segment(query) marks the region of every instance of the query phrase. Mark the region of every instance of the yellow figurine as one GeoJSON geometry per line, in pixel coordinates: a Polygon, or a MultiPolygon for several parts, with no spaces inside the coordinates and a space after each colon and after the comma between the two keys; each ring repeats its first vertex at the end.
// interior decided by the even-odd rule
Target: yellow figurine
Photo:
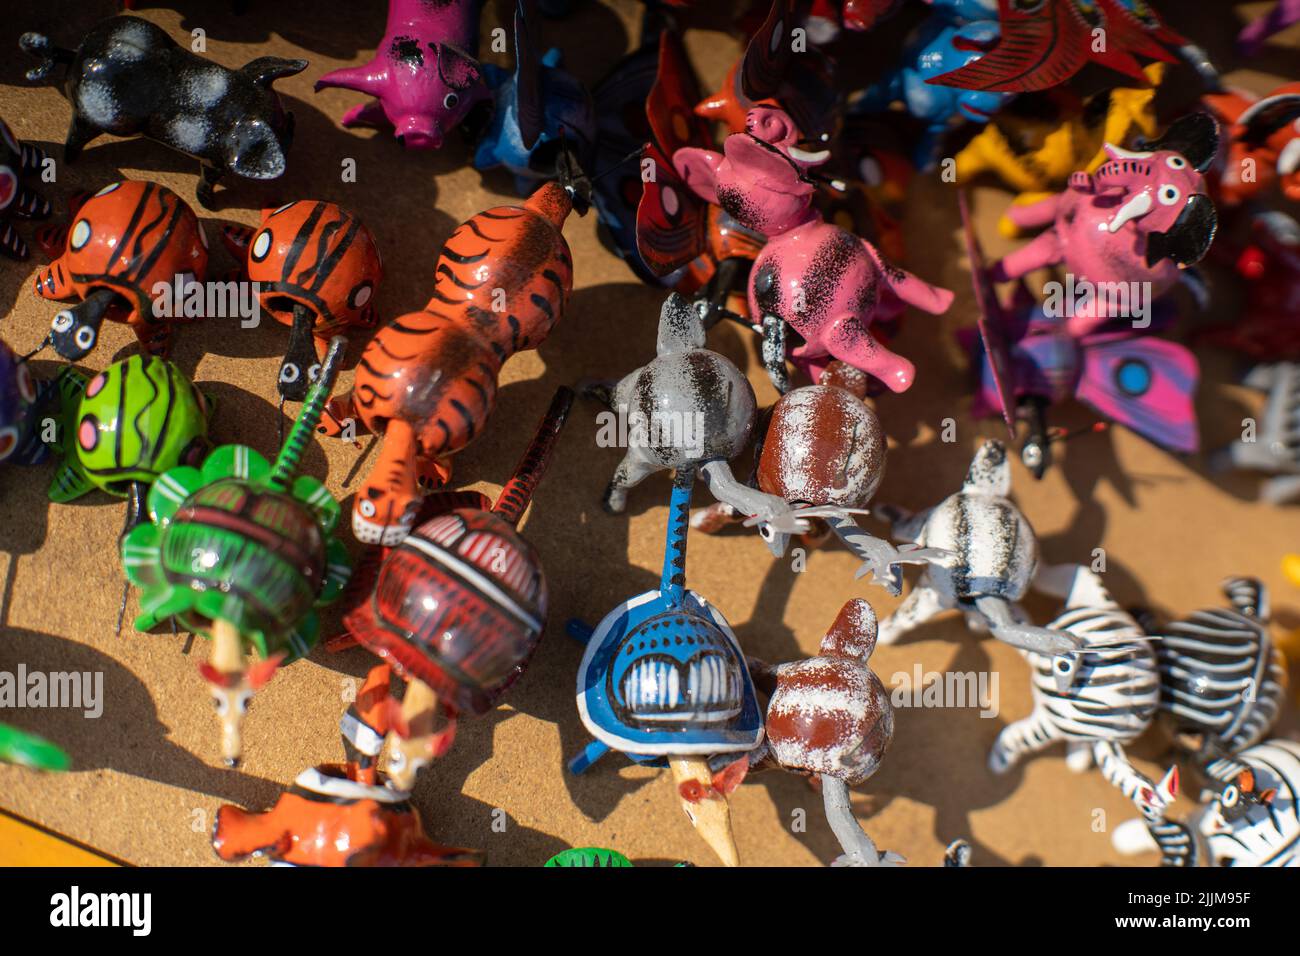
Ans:
{"type": "MultiPolygon", "coordinates": [[[[1032,204],[1065,189],[1070,175],[1079,170],[1093,171],[1107,158],[1101,148],[1105,142],[1123,146],[1135,133],[1149,138],[1157,134],[1153,103],[1163,72],[1163,64],[1153,63],[1143,70],[1153,86],[1144,89],[1119,87],[1094,94],[1067,117],[1058,121],[1017,115],[1005,109],[955,156],[957,182],[967,183],[982,173],[994,174],[1019,193],[1012,205],[1032,204]]],[[[999,220],[999,230],[1007,238],[1017,238],[1023,233],[1005,213],[999,220]]]]}

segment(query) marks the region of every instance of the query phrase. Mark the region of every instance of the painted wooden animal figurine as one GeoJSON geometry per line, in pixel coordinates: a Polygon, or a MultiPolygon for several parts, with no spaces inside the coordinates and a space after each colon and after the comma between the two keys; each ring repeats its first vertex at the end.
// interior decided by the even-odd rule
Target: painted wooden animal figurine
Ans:
{"type": "Polygon", "coordinates": [[[878,377],[891,391],[904,391],[913,383],[914,365],[883,346],[867,329],[872,321],[897,318],[908,304],[938,315],[949,307],[953,295],[885,262],[869,243],[822,218],[812,204],[815,187],[810,171],[830,158],[830,151],[806,152],[798,146],[798,135],[789,116],[777,108],[757,107],[749,112],[747,131],[726,137],[723,153],[689,147],[677,150],[672,163],[689,188],[706,201],[717,204],[743,225],[768,237],[749,274],[749,315],[764,328],[763,362],[774,384],[782,393],[790,388],[785,368],[786,322],[802,336],[805,342],[790,354],[816,381],[826,356],[837,358],[878,377]]]}
{"type": "Polygon", "coordinates": [[[870,778],[877,771],[893,738],[894,714],[887,689],[868,665],[877,637],[877,618],[869,603],[856,598],[844,604],[822,641],[817,657],[773,666],[750,660],[749,665],[757,686],[770,692],[766,713],[765,740],[750,758],[753,769],[759,769],[769,760],[782,768],[819,777],[826,817],[844,852],[832,866],[865,866],[896,865],[906,861],[899,854],[879,851],[852,814],[849,790],[870,778]]]}
{"type": "Polygon", "coordinates": [[[0,118],[0,253],[16,260],[25,260],[29,255],[29,246],[14,228],[13,220],[42,219],[49,215],[52,206],[40,194],[22,183],[22,177],[40,172],[46,160],[45,153],[38,147],[18,140],[4,121],[0,118]]]}
{"type": "Polygon", "coordinates": [[[215,701],[222,729],[222,755],[228,766],[236,766],[242,754],[242,720],[254,693],[270,679],[281,662],[305,656],[317,640],[319,624],[315,608],[338,598],[351,572],[347,551],[332,534],[339,517],[339,504],[317,478],[295,474],[302,454],[320,418],[346,344],[341,337],[333,340],[320,374],[273,464],[245,445],[224,445],[209,453],[201,469],[182,465],[163,474],[149,491],[148,506],[153,521],[135,527],[122,541],[122,558],[129,581],[142,590],[135,628],[144,632],[173,616],[183,627],[212,639],[211,658],[199,667],[215,701]],[[257,651],[261,661],[245,663],[245,648],[257,651]]]}
{"type": "MultiPolygon", "coordinates": [[[[908,544],[899,548],[859,528],[852,513],[864,511],[884,476],[887,445],[883,428],[873,409],[865,403],[867,374],[837,360],[828,364],[819,384],[795,389],[782,396],[766,418],[766,434],[759,439],[755,477],[758,489],[794,504],[815,530],[801,539],[814,547],[832,531],[863,563],[861,574],[872,572],[875,581],[896,595],[901,589],[900,563],[923,564],[945,553],[908,544]]],[[[732,506],[719,501],[692,514],[692,527],[709,534],[740,518],[732,506]]],[[[783,554],[791,537],[788,532],[777,530],[774,549],[783,554]]]]}
{"type": "Polygon", "coordinates": [[[1269,633],[1268,591],[1257,578],[1227,578],[1222,587],[1232,607],[1199,610],[1172,623],[1148,628],[1155,637],[1161,677],[1160,713],[1177,742],[1203,765],[1230,757],[1264,740],[1279,716],[1286,685],[1285,667],[1269,633]]]}
{"type": "Polygon", "coordinates": [[[1300,21],[1300,0],[1280,0],[1275,5],[1243,27],[1237,38],[1238,49],[1244,57],[1254,57],[1264,50],[1269,39],[1277,33],[1300,21]]]}
{"type": "Polygon", "coordinates": [[[945,610],[960,609],[972,631],[988,631],[1008,644],[1027,651],[1054,656],[1073,651],[1084,642],[1068,632],[1033,626],[1017,603],[1027,591],[1040,565],[1036,536],[1026,518],[1007,497],[1011,484],[1010,465],[1003,442],[989,439],[977,450],[961,489],[932,508],[914,515],[887,505],[876,510],[893,523],[894,537],[949,551],[954,556],[942,563],[930,562],[916,586],[898,609],[880,624],[879,643],[888,645],[945,610]]]}
{"type": "MultiPolygon", "coordinates": [[[[1095,283],[1117,283],[1127,288],[1150,288],[1150,299],[1163,294],[1181,278],[1181,270],[1198,262],[1207,253],[1217,229],[1217,215],[1201,174],[1210,166],[1218,147],[1218,126],[1208,114],[1194,112],[1175,121],[1162,137],[1133,152],[1106,143],[1107,160],[1094,173],[1075,173],[1066,192],[1031,205],[1010,208],[1007,216],[1022,229],[1046,228],[1039,236],[994,264],[990,275],[995,283],[1019,278],[1039,269],[1058,265],[1076,278],[1095,283]]],[[[1112,296],[1094,295],[1090,302],[1077,304],[1067,326],[1074,335],[1095,331],[1110,320],[1134,320],[1131,304],[1112,296]]]]}
{"type": "Polygon", "coordinates": [[[281,398],[301,402],[318,370],[331,338],[355,328],[369,329],[376,324],[375,295],[383,277],[382,260],[373,235],[359,219],[335,203],[305,200],[263,210],[261,224],[255,229],[233,224],[223,227],[222,239],[233,256],[242,264],[245,278],[257,284],[260,308],[291,329],[289,341],[276,385],[281,398]]]}
{"type": "Polygon", "coordinates": [[[1277,362],[1257,365],[1247,375],[1241,384],[1266,392],[1267,396],[1263,412],[1258,421],[1258,429],[1249,442],[1240,439],[1223,449],[1218,450],[1211,462],[1221,468],[1246,469],[1263,473],[1266,477],[1260,485],[1259,499],[1276,506],[1300,501],[1300,424],[1300,362],[1277,362]]]}
{"type": "Polygon", "coordinates": [[[445,244],[437,265],[435,290],[424,310],[400,316],[381,327],[363,353],[350,394],[331,402],[323,433],[338,435],[347,420],[383,435],[382,451],[355,497],[351,527],[359,542],[395,546],[412,528],[421,502],[420,484],[438,486],[450,480],[451,458],[479,434],[493,409],[501,366],[515,352],[538,347],[564,313],[572,286],[572,258],[561,229],[577,199],[580,214],[587,207],[581,188],[550,182],[539,188],[522,206],[500,206],[484,211],[459,226],[445,244]]]}
{"type": "Polygon", "coordinates": [[[473,165],[480,170],[504,168],[514,176],[516,192],[527,196],[538,183],[555,175],[559,153],[567,154],[566,161],[588,171],[593,167],[597,120],[592,98],[577,78],[562,68],[561,49],[553,47],[539,58],[527,28],[525,0],[516,0],[514,18],[515,64],[512,72],[487,62],[481,65],[492,96],[492,114],[475,147],[473,165]]]}
{"type": "Polygon", "coordinates": [[[36,465],[47,459],[52,448],[66,449],[67,425],[84,389],[85,374],[68,365],[54,382],[39,380],[33,375],[27,361],[16,355],[4,341],[0,339],[0,461],[23,465],[36,465]],[[46,420],[55,422],[55,436],[45,435],[46,420]],[[44,441],[48,436],[56,439],[53,445],[44,441]]]}
{"type": "Polygon", "coordinates": [[[671,293],[660,311],[656,359],[621,379],[610,393],[610,404],[629,425],[628,448],[605,493],[604,505],[611,513],[621,513],[626,505],[627,491],[653,473],[666,469],[699,468],[715,497],[740,514],[755,517],[761,534],[778,557],[785,551],[778,533],[799,528],[790,505],[782,498],[742,485],[733,475],[728,462],[747,446],[754,426],[756,400],[751,386],[737,367],[725,357],[705,348],[705,329],[700,312],[678,293],[671,293]]]}
{"type": "Polygon", "coordinates": [[[386,28],[373,59],[364,65],[331,71],[316,81],[315,91],[330,87],[354,90],[375,98],[352,108],[341,119],[345,128],[360,125],[392,129],[400,145],[408,149],[440,149],[451,131],[460,126],[472,109],[491,100],[477,54],[481,0],[444,0],[435,4],[422,0],[389,0],[386,28]]]}
{"type": "MultiPolygon", "coordinates": [[[[1029,205],[1065,188],[1072,173],[1081,170],[1091,173],[1108,160],[1104,143],[1129,146],[1136,136],[1154,138],[1157,132],[1154,105],[1156,87],[1163,78],[1164,64],[1154,63],[1143,69],[1152,85],[1148,87],[1118,87],[1102,90],[1081,101],[1065,92],[1049,101],[1052,112],[1046,117],[1042,101],[1019,111],[1020,99],[1005,106],[971,142],[956,153],[954,171],[957,182],[968,185],[983,175],[992,175],[1018,193],[1014,205],[1029,205]]],[[[1005,214],[999,220],[999,230],[1009,238],[1019,237],[1021,229],[1005,214]]]]}
{"type": "Polygon", "coordinates": [[[1235,89],[1205,95],[1203,103],[1225,127],[1226,148],[1216,160],[1209,174],[1212,194],[1219,205],[1231,208],[1267,195],[1276,185],[1284,197],[1293,201],[1300,200],[1300,131],[1295,124],[1300,117],[1300,81],[1281,85],[1263,98],[1235,89]]]}
{"type": "Polygon", "coordinates": [[[210,209],[216,184],[227,173],[254,180],[276,179],[284,173],[294,130],[293,115],[286,111],[272,85],[275,80],[302,72],[308,61],[270,56],[256,58],[236,71],[194,54],[178,44],[161,28],[139,17],[119,16],[102,21],[88,32],[76,50],[60,49],[47,36],[29,32],[20,37],[20,48],[42,61],[26,75],[33,82],[48,79],[59,65],[66,66],[62,88],[72,106],[72,119],[65,145],[65,159],[72,163],[87,144],[103,133],[124,137],[141,135],[200,160],[199,203],[210,209]]]}
{"type": "Polygon", "coordinates": [[[207,236],[192,209],[170,189],[149,182],[125,180],[104,187],[73,210],[73,223],[66,231],[62,254],[37,274],[33,291],[45,298],[55,300],[80,299],[78,303],[59,311],[52,321],[49,342],[62,357],[78,362],[94,349],[104,319],[129,324],[146,354],[165,356],[170,348],[174,323],[190,319],[173,306],[162,316],[155,311],[160,286],[170,293],[180,277],[184,281],[204,282],[207,273],[208,253],[207,236]]]}
{"type": "MultiPolygon", "coordinates": [[[[1196,330],[1196,342],[1232,350],[1260,363],[1300,362],[1300,327],[1294,319],[1300,312],[1300,221],[1281,210],[1265,209],[1251,214],[1249,224],[1249,239],[1236,255],[1235,270],[1246,286],[1245,298],[1239,309],[1233,309],[1230,319],[1196,330]]],[[[1265,383],[1251,383],[1255,387],[1266,387],[1265,383]]]]}
{"type": "Polygon", "coordinates": [[[745,755],[763,740],[763,720],[743,653],[724,616],[695,592],[685,588],[685,556],[693,467],[678,469],[674,480],[660,588],[636,596],[610,611],[594,630],[577,620],[569,623],[570,634],[586,644],[576,684],[578,713],[594,740],[568,764],[571,772],[582,773],[612,748],[635,762],[670,767],[685,811],[698,833],[728,867],[739,865],[726,797],[741,783],[749,763],[745,755]],[[710,769],[708,756],[736,754],[734,762],[716,772],[710,769]]]}
{"type": "Polygon", "coordinates": [[[1155,823],[1141,819],[1126,821],[1115,828],[1111,842],[1124,855],[1159,849],[1165,867],[1300,867],[1300,743],[1274,738],[1245,749],[1236,759],[1208,767],[1211,784],[1201,795],[1198,808],[1184,821],[1165,820],[1155,823]]]}
{"type": "Polygon", "coordinates": [[[278,864],[301,866],[473,866],[483,862],[481,852],[435,844],[425,835],[419,812],[411,802],[409,791],[395,787],[378,765],[384,739],[401,717],[390,694],[391,670],[386,664],[372,668],[356,699],[338,725],[349,760],[313,767],[298,774],[292,790],[280,796],[270,811],[250,812],[228,804],[219,808],[211,841],[218,858],[230,863],[253,856],[266,856],[278,864]]]}
{"type": "Polygon", "coordinates": [[[616,851],[604,848],[590,847],[577,847],[562,851],[548,859],[543,867],[584,868],[628,868],[634,866],[626,856],[616,851]]]}
{"type": "Polygon", "coordinates": [[[852,101],[850,109],[856,115],[884,113],[896,102],[904,104],[909,114],[924,123],[925,129],[912,150],[913,163],[921,170],[933,169],[941,142],[954,118],[981,125],[988,123],[1013,97],[1015,93],[932,85],[933,79],[955,68],[978,62],[987,48],[998,41],[998,26],[994,20],[982,19],[957,24],[939,15],[933,15],[921,25],[905,47],[898,65],[852,101]]]}
{"type": "Polygon", "coordinates": [[[6,724],[0,723],[0,764],[11,764],[37,770],[52,772],[67,771],[71,766],[71,759],[63,749],[37,735],[23,731],[6,724]]]}
{"type": "Polygon", "coordinates": [[[1065,599],[1063,611],[1047,627],[1077,636],[1082,643],[1076,652],[1054,656],[1022,651],[1031,668],[1034,706],[1030,715],[1007,725],[1000,733],[989,756],[989,768],[1002,775],[1024,759],[1060,741],[1065,743],[1070,769],[1080,773],[1096,764],[1108,782],[1121,791],[1149,820],[1161,819],[1179,786],[1176,767],[1157,785],[1132,766],[1124,747],[1142,735],[1155,719],[1160,698],[1160,681],[1153,644],[1133,618],[1114,601],[1097,574],[1081,566],[1062,565],[1038,573],[1035,587],[1065,599]]]}
{"type": "Polygon", "coordinates": [[[401,706],[405,718],[390,740],[388,775],[398,788],[411,789],[419,769],[451,748],[460,715],[478,716],[494,707],[525,670],[539,643],[547,615],[547,585],[537,550],[515,530],[543,476],[572,404],[572,390],[559,389],[534,438],[494,505],[474,492],[436,492],[425,498],[421,523],[387,555],[372,582],[362,573],[348,591],[353,605],[343,618],[346,635],[327,644],[334,651],[357,642],[388,662],[409,685],[401,706]]]}
{"type": "Polygon", "coordinates": [[[50,485],[49,498],[56,502],[72,501],[96,489],[127,499],[128,507],[123,536],[147,519],[147,493],[161,475],[180,466],[198,466],[209,449],[207,434],[212,404],[175,364],[157,357],[136,355],[115,363],[82,385],[83,390],[68,426],[72,432],[64,443],[65,456],[50,485]]]}

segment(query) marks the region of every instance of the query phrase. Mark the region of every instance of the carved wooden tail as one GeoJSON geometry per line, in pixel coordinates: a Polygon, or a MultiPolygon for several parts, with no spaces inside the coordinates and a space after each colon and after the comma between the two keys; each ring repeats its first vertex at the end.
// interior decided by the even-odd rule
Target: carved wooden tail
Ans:
{"type": "Polygon", "coordinates": [[[493,507],[493,512],[514,525],[518,524],[548,466],[554,448],[574,401],[574,393],[569,387],[560,387],[556,392],[551,404],[542,420],[532,441],[516,467],[514,474],[504,487],[493,507]]]}

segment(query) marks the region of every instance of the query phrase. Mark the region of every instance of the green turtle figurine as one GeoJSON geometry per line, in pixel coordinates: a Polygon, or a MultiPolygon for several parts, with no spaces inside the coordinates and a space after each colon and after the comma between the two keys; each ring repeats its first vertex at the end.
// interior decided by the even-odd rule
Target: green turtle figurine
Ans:
{"type": "Polygon", "coordinates": [[[337,336],[274,463],[244,445],[224,445],[213,450],[201,467],[179,466],[158,477],[146,500],[152,522],[137,525],[121,543],[127,578],[142,590],[136,628],[145,631],[170,618],[213,641],[211,658],[199,668],[211,689],[222,725],[222,757],[228,766],[236,766],[242,754],[241,723],[253,693],[270,680],[279,664],[307,655],[318,639],[319,625],[316,608],[337,598],[351,573],[345,546],[332,535],[341,513],[337,501],[317,478],[294,475],[304,448],[318,423],[342,357],[346,340],[337,336]],[[255,651],[260,660],[246,663],[247,650],[255,651]]]}

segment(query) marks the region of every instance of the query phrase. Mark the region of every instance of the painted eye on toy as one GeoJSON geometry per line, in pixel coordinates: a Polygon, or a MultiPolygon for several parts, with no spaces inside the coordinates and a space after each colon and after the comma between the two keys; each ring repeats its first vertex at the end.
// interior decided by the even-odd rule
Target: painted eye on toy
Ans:
{"type": "Polygon", "coordinates": [[[16,369],[16,378],[18,387],[20,394],[24,401],[29,403],[34,401],[36,397],[35,386],[30,371],[25,363],[18,365],[16,369]]]}
{"type": "Polygon", "coordinates": [[[349,304],[351,308],[356,309],[362,308],[369,302],[373,293],[373,285],[368,279],[356,285],[349,296],[349,304]]]}
{"type": "Polygon", "coordinates": [[[280,369],[279,381],[284,384],[292,384],[298,381],[300,374],[300,370],[296,364],[289,362],[285,362],[280,369]]]}
{"type": "Polygon", "coordinates": [[[255,237],[250,250],[250,258],[255,262],[262,262],[268,255],[272,245],[272,232],[268,229],[264,229],[255,237]]]}
{"type": "Polygon", "coordinates": [[[1179,155],[1174,155],[1167,158],[1166,163],[1169,168],[1177,170],[1186,168],[1188,164],[1185,158],[1179,155]]]}
{"type": "Polygon", "coordinates": [[[249,691],[242,691],[235,700],[240,714],[246,714],[253,694],[249,691]]]}
{"type": "Polygon", "coordinates": [[[760,536],[766,541],[770,541],[774,540],[776,534],[773,528],[767,524],[759,524],[759,530],[760,536]]]}
{"type": "Polygon", "coordinates": [[[17,443],[17,429],[13,426],[0,427],[0,461],[6,459],[13,451],[16,447],[17,443]]]}
{"type": "Polygon", "coordinates": [[[92,327],[87,325],[78,328],[74,335],[74,340],[79,349],[88,350],[95,344],[96,338],[96,330],[92,327]]]}
{"type": "Polygon", "coordinates": [[[212,698],[216,713],[220,716],[224,716],[228,711],[229,702],[225,696],[220,694],[214,694],[212,698]]]}
{"type": "Polygon", "coordinates": [[[316,363],[309,367],[307,374],[309,382],[314,383],[319,379],[321,371],[321,363],[316,363]]]}
{"type": "Polygon", "coordinates": [[[358,503],[358,510],[363,517],[368,518],[373,518],[376,513],[376,507],[372,501],[364,500],[358,503]]]}
{"type": "Polygon", "coordinates": [[[74,318],[71,312],[67,310],[63,310],[56,314],[52,320],[51,327],[54,332],[63,333],[71,329],[74,324],[74,318]]]}
{"type": "Polygon", "coordinates": [[[1228,785],[1222,792],[1220,798],[1223,808],[1231,808],[1236,806],[1240,797],[1240,793],[1236,785],[1228,785]]]}
{"type": "Polygon", "coordinates": [[[1158,199],[1160,203],[1167,206],[1171,206],[1178,202],[1181,197],[1181,192],[1177,187],[1170,185],[1166,185],[1161,187],[1158,193],[1158,199]]]}
{"type": "Polygon", "coordinates": [[[455,92],[450,92],[445,96],[443,104],[446,109],[450,110],[455,109],[459,102],[459,97],[455,92]]]}
{"type": "Polygon", "coordinates": [[[80,219],[75,224],[70,234],[69,241],[69,248],[75,251],[79,250],[84,247],[89,240],[92,232],[90,224],[87,219],[80,219]]]}

